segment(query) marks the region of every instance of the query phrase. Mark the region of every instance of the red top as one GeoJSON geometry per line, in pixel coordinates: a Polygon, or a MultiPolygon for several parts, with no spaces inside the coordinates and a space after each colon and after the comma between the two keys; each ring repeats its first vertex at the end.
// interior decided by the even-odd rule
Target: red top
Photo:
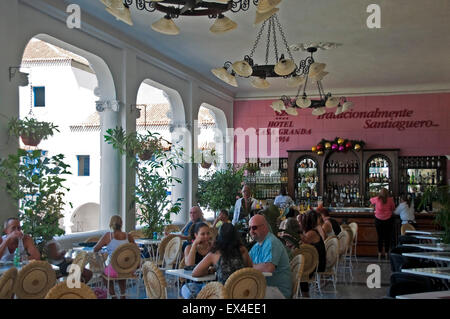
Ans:
{"type": "Polygon", "coordinates": [[[374,197],[370,199],[370,202],[375,205],[375,217],[378,219],[383,220],[387,220],[391,218],[392,214],[395,209],[395,204],[392,197],[388,197],[386,204],[383,204],[383,203],[378,197],[374,197]]]}

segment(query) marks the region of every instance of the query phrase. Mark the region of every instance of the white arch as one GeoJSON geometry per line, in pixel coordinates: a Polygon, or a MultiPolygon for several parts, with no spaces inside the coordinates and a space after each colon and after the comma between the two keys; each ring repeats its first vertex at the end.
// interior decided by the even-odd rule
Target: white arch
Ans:
{"type": "Polygon", "coordinates": [[[70,221],[72,225],[71,226],[72,233],[77,232],[83,232],[97,230],[99,229],[99,224],[100,206],[98,203],[94,203],[90,202],[91,203],[86,203],[81,205],[75,209],[71,216],[70,221]]]}

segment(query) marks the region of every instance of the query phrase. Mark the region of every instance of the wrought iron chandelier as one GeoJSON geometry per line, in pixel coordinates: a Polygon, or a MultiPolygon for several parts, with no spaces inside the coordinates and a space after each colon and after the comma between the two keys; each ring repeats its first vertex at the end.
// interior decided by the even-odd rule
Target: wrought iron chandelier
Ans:
{"type": "Polygon", "coordinates": [[[249,55],[245,55],[244,59],[233,63],[226,61],[223,67],[212,69],[211,72],[217,77],[228,84],[237,87],[236,75],[245,78],[253,77],[251,83],[254,87],[262,89],[268,88],[271,84],[265,79],[272,77],[282,77],[288,80],[288,85],[292,82],[296,83],[297,77],[300,70],[295,63],[284,33],[276,13],[275,13],[265,20],[260,29],[249,55]],[[258,64],[253,60],[253,56],[265,29],[266,25],[268,26],[267,35],[267,39],[265,57],[265,64],[258,64]],[[283,42],[285,51],[289,57],[287,59],[283,53],[280,54],[277,41],[277,29],[283,42]],[[269,64],[269,56],[271,49],[273,43],[274,59],[273,64],[269,64]]]}
{"type": "MultiPolygon", "coordinates": [[[[312,109],[312,114],[318,116],[326,113],[326,110],[332,108],[337,107],[335,115],[345,112],[353,107],[353,102],[347,101],[347,97],[336,97],[329,93],[325,93],[322,83],[322,79],[329,73],[325,71],[326,64],[315,62],[313,55],[318,50],[319,46],[308,46],[303,49],[312,55],[299,62],[296,79],[298,86],[298,90],[296,96],[293,98],[284,95],[278,100],[272,102],[271,106],[274,111],[281,113],[283,111],[290,115],[298,115],[298,109],[304,109],[308,108],[312,109]],[[310,99],[307,94],[306,91],[308,80],[316,83],[318,91],[319,99],[310,99]],[[303,94],[299,94],[303,89],[303,94]]],[[[327,48],[336,47],[331,45],[327,48]]]]}
{"type": "Polygon", "coordinates": [[[213,0],[209,1],[203,0],[99,0],[106,6],[106,10],[118,19],[130,25],[134,25],[131,18],[130,8],[134,3],[137,10],[142,11],[153,12],[157,11],[165,14],[163,18],[157,21],[151,25],[153,30],[164,34],[173,35],[179,34],[180,30],[173,21],[181,16],[193,17],[198,16],[207,16],[211,19],[216,19],[214,23],[210,28],[211,33],[222,33],[233,30],[237,27],[237,23],[224,16],[224,13],[230,11],[235,13],[239,11],[247,11],[252,1],[255,6],[258,6],[257,11],[257,16],[266,14],[282,1],[280,0],[213,0]]]}

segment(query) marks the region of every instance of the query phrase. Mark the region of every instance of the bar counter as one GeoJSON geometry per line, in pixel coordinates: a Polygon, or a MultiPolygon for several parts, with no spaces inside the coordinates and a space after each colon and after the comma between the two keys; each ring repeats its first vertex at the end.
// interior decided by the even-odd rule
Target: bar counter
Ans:
{"type": "MultiPolygon", "coordinates": [[[[355,221],[358,225],[357,252],[356,250],[357,256],[377,256],[378,251],[377,246],[377,235],[375,227],[375,221],[373,209],[369,208],[360,208],[356,207],[342,208],[334,208],[330,207],[330,216],[335,219],[341,224],[348,224],[355,221]]],[[[439,230],[438,226],[434,224],[435,213],[415,213],[416,224],[416,229],[425,230],[439,230]]],[[[401,221],[399,216],[395,215],[394,230],[395,238],[393,238],[393,243],[391,248],[397,245],[398,236],[400,236],[401,221]]]]}

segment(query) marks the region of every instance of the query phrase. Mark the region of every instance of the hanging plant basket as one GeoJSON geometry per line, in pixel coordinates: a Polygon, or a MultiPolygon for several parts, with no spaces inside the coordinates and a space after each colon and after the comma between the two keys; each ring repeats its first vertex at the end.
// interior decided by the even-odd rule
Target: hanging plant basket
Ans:
{"type": "Polygon", "coordinates": [[[140,160],[145,161],[151,159],[151,156],[152,158],[154,152],[150,150],[146,150],[146,151],[139,153],[138,156],[140,160]]]}
{"type": "Polygon", "coordinates": [[[202,161],[201,166],[201,167],[205,169],[209,169],[211,167],[212,163],[207,163],[209,162],[202,161]]]}
{"type": "Polygon", "coordinates": [[[36,146],[40,143],[42,139],[41,138],[37,138],[33,136],[20,136],[23,143],[28,146],[36,146]]]}

